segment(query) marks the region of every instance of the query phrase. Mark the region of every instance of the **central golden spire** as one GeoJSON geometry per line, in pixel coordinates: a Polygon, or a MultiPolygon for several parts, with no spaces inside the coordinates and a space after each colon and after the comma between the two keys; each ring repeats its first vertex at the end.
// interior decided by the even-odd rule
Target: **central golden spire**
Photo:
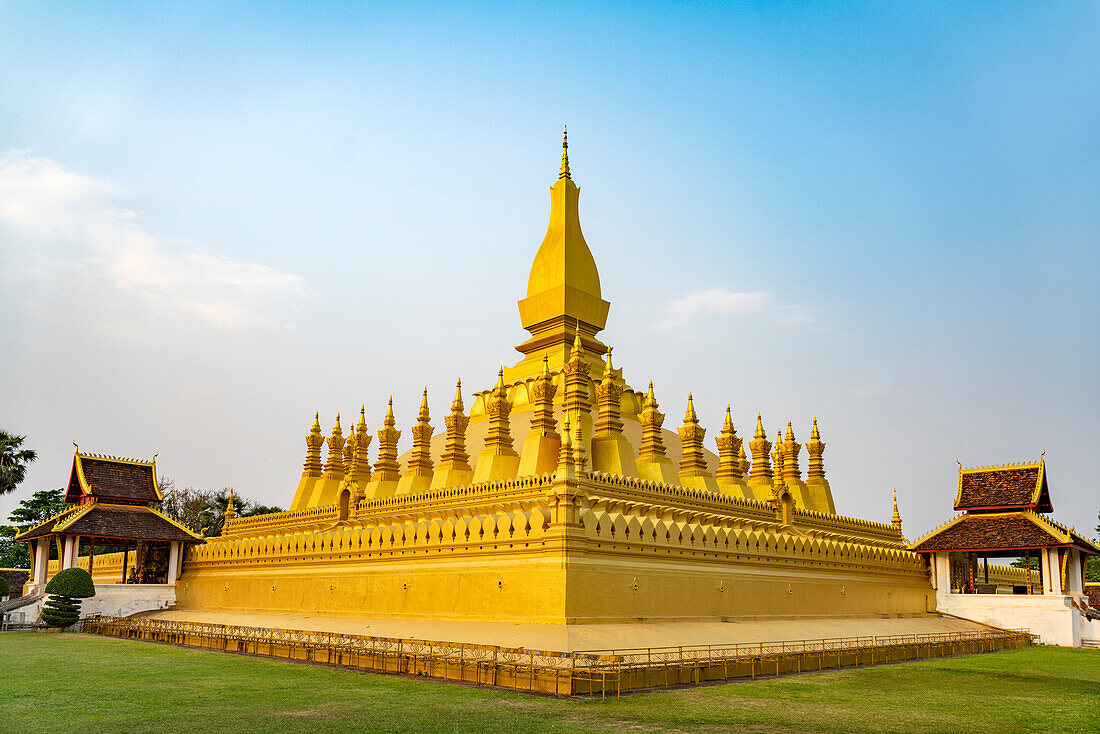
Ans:
{"type": "Polygon", "coordinates": [[[571,179],[568,157],[568,149],[567,126],[563,127],[563,146],[561,167],[559,173],[559,179],[565,178],[567,179],[571,179]]]}
{"type": "Polygon", "coordinates": [[[600,279],[594,259],[581,231],[578,207],[579,189],[570,177],[567,132],[563,136],[562,159],[558,179],[551,189],[551,209],[547,232],[531,266],[526,297],[518,302],[522,326],[531,333],[531,338],[516,349],[534,359],[540,359],[545,351],[556,352],[563,361],[578,332],[587,352],[602,355],[607,348],[594,337],[605,326],[609,303],[602,299],[600,279]]]}

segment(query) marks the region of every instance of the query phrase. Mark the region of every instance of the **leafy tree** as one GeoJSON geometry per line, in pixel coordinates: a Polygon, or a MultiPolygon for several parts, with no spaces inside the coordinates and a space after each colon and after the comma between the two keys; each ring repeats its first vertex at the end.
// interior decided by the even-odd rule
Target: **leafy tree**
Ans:
{"type": "Polygon", "coordinates": [[[37,454],[34,450],[21,448],[26,437],[13,434],[0,430],[0,494],[5,494],[13,491],[24,479],[27,466],[37,459],[37,454]]]}
{"type": "MultiPolygon", "coordinates": [[[[179,522],[207,537],[220,535],[224,524],[224,517],[229,501],[229,487],[219,491],[197,490],[192,487],[178,488],[170,477],[162,476],[157,479],[164,498],[158,509],[179,522]]],[[[238,517],[243,517],[281,512],[282,508],[251,502],[235,493],[233,497],[234,511],[238,517]]]]}
{"type": "Polygon", "coordinates": [[[248,517],[283,512],[282,508],[275,506],[269,506],[249,502],[245,510],[242,514],[243,517],[248,517]]]}
{"type": "MultiPolygon", "coordinates": [[[[15,536],[55,516],[71,506],[64,499],[64,489],[43,490],[33,493],[30,498],[22,500],[9,516],[9,521],[15,525],[0,526],[0,567],[17,568],[29,568],[30,564],[29,550],[26,543],[14,541],[15,536]]],[[[50,543],[50,558],[57,558],[55,545],[50,543]]]]}
{"type": "Polygon", "coordinates": [[[21,532],[18,527],[5,525],[0,527],[0,568],[11,568],[28,569],[30,565],[30,559],[27,544],[14,541],[15,536],[21,532]]]}
{"type": "Polygon", "coordinates": [[[215,493],[211,491],[197,490],[191,487],[177,488],[173,480],[163,476],[158,478],[158,484],[164,497],[159,509],[166,514],[184,525],[196,531],[203,527],[204,520],[203,513],[214,500],[215,493]]]}
{"type": "Polygon", "coordinates": [[[25,529],[33,527],[68,509],[71,505],[64,500],[65,488],[42,490],[33,493],[31,497],[20,502],[9,516],[9,521],[25,529]]]}

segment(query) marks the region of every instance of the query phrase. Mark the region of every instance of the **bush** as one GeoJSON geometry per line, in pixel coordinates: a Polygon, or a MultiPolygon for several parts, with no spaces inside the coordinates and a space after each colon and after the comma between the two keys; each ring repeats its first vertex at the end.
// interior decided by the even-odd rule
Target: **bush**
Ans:
{"type": "Polygon", "coordinates": [[[40,619],[48,626],[64,628],[76,623],[80,615],[80,599],[95,596],[94,584],[88,571],[78,568],[69,568],[58,572],[46,586],[46,592],[52,595],[45,603],[40,619]]]}
{"type": "Polygon", "coordinates": [[[10,593],[10,587],[8,581],[2,576],[0,576],[0,597],[8,596],[10,593]]]}
{"type": "Polygon", "coordinates": [[[75,567],[61,570],[50,580],[45,589],[47,593],[62,595],[75,598],[87,598],[95,596],[95,587],[91,576],[86,570],[75,567]]]}

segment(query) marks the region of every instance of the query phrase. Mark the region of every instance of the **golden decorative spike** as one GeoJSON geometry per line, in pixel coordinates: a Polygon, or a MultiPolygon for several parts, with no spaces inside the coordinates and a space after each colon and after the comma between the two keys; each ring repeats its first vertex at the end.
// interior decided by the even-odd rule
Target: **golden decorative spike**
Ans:
{"type": "Polygon", "coordinates": [[[441,460],[440,469],[446,469],[464,471],[471,471],[468,454],[465,447],[466,431],[469,420],[464,413],[464,407],[461,392],[461,380],[457,380],[456,391],[451,408],[451,412],[445,419],[447,429],[446,444],[441,460]]]}
{"type": "Polygon", "coordinates": [[[549,366],[548,355],[544,354],[542,371],[539,377],[530,388],[533,406],[531,422],[531,431],[536,432],[543,436],[556,436],[556,421],[553,410],[553,399],[557,390],[557,386],[553,381],[549,366]]]}
{"type": "Polygon", "coordinates": [[[230,485],[226,510],[224,514],[224,520],[228,521],[234,519],[236,515],[234,507],[233,496],[233,487],[230,485]]]}
{"type": "Polygon", "coordinates": [[[374,480],[379,481],[397,481],[400,477],[400,467],[397,460],[397,445],[401,432],[394,427],[396,423],[392,405],[392,395],[389,399],[387,412],[384,418],[384,427],[378,431],[379,450],[378,459],[375,465],[375,471],[374,480]]]}
{"type": "Polygon", "coordinates": [[[771,480],[773,476],[769,454],[772,445],[767,439],[762,423],[761,415],[759,412],[753,441],[749,444],[752,455],[752,460],[750,478],[761,480],[771,480]]]}
{"type": "Polygon", "coordinates": [[[623,387],[616,383],[611,358],[612,347],[608,347],[604,371],[602,377],[596,389],[598,401],[598,416],[595,428],[597,436],[608,437],[621,435],[623,427],[621,416],[621,399],[623,387]]]}
{"type": "Polygon", "coordinates": [[[742,449],[742,440],[736,435],[736,431],[733,426],[730,406],[727,405],[725,420],[719,436],[714,439],[719,452],[719,463],[716,477],[721,482],[731,482],[742,479],[743,475],[738,454],[742,449]]]}
{"type": "Polygon", "coordinates": [[[785,440],[783,446],[784,465],[783,476],[785,483],[793,484],[801,481],[801,476],[798,457],[802,447],[795,439],[791,422],[789,420],[785,440]]]}
{"type": "Polygon", "coordinates": [[[430,418],[427,399],[427,389],[425,385],[422,394],[422,398],[416,424],[411,428],[413,439],[413,446],[406,471],[404,477],[431,477],[434,471],[431,455],[431,440],[433,429],[429,422],[430,418]]]}
{"type": "Polygon", "coordinates": [[[807,442],[805,446],[809,457],[807,473],[807,483],[819,483],[824,480],[825,474],[823,463],[823,454],[826,444],[820,438],[816,417],[814,417],[811,433],[811,440],[807,442]]]}
{"type": "Polygon", "coordinates": [[[321,460],[321,449],[324,444],[324,438],[319,425],[319,413],[315,413],[315,419],[310,431],[306,437],[307,451],[306,458],[303,468],[303,476],[316,477],[320,477],[323,472],[323,466],[321,460]]]}
{"type": "Polygon", "coordinates": [[[575,474],[573,460],[573,447],[568,414],[564,414],[562,424],[562,437],[558,460],[557,468],[555,474],[556,478],[574,478],[575,474]]]}
{"type": "MultiPolygon", "coordinates": [[[[577,332],[569,360],[562,366],[565,374],[565,392],[562,411],[574,414],[591,415],[589,363],[584,359],[579,332],[577,332]]],[[[581,421],[575,421],[574,428],[581,425],[581,421]]]]}
{"type": "Polygon", "coordinates": [[[773,478],[776,486],[784,484],[784,451],[782,429],[777,430],[777,440],[773,445],[772,458],[774,469],[773,478]]]}
{"type": "Polygon", "coordinates": [[[681,441],[682,451],[682,456],[680,464],[680,476],[700,476],[706,474],[706,462],[703,450],[703,441],[706,431],[699,423],[693,404],[693,396],[689,393],[687,408],[684,415],[683,424],[678,430],[681,441]]]}
{"type": "Polygon", "coordinates": [[[637,461],[652,463],[667,459],[666,449],[663,443],[662,432],[662,427],[665,415],[658,410],[659,405],[655,397],[652,380],[650,381],[648,392],[643,401],[643,408],[639,415],[639,421],[642,427],[642,440],[637,461]]]}
{"type": "Polygon", "coordinates": [[[491,392],[487,402],[486,411],[489,417],[489,427],[485,442],[485,450],[501,455],[514,456],[518,455],[513,448],[513,442],[509,425],[511,405],[507,397],[507,391],[503,376],[503,366],[498,373],[498,382],[491,392]]]}
{"type": "Polygon", "coordinates": [[[574,428],[573,455],[573,467],[575,474],[579,477],[584,477],[587,473],[587,459],[584,447],[582,427],[579,421],[574,428]]]}
{"type": "Polygon", "coordinates": [[[742,478],[748,475],[750,470],[750,465],[745,453],[743,440],[739,439],[739,443],[737,459],[742,478]]]}
{"type": "Polygon", "coordinates": [[[351,465],[353,460],[353,455],[356,443],[355,425],[353,423],[349,431],[349,435],[346,437],[342,452],[343,452],[343,461],[345,474],[350,474],[351,465]]]}
{"type": "Polygon", "coordinates": [[[365,405],[363,405],[355,432],[354,445],[348,479],[359,484],[360,494],[371,477],[371,472],[368,453],[368,449],[373,437],[369,433],[365,417],[365,405]]]}
{"type": "Polygon", "coordinates": [[[567,125],[563,130],[562,160],[559,175],[559,179],[571,179],[570,169],[569,165],[568,152],[567,125]]]}
{"type": "Polygon", "coordinates": [[[326,475],[332,478],[343,478],[344,472],[343,456],[342,452],[345,441],[340,424],[340,416],[337,414],[335,423],[330,436],[327,441],[328,451],[327,461],[324,467],[324,471],[326,475]]]}
{"type": "Polygon", "coordinates": [[[893,491],[893,512],[891,524],[900,534],[902,523],[898,508],[896,490],[893,491]]]}

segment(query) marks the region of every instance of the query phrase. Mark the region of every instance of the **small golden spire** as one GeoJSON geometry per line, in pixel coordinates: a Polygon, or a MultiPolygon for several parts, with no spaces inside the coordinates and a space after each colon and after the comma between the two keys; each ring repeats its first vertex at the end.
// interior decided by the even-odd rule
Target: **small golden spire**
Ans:
{"type": "Polygon", "coordinates": [[[456,390],[454,399],[451,406],[452,412],[456,412],[460,413],[464,411],[464,406],[461,394],[461,379],[459,378],[456,384],[456,390]]]}
{"type": "Polygon", "coordinates": [[[610,377],[613,375],[612,358],[612,353],[613,347],[608,346],[606,354],[605,367],[603,377],[610,377]]]}
{"type": "Polygon", "coordinates": [[[548,353],[544,352],[542,370],[541,377],[548,379],[553,377],[552,376],[549,366],[549,360],[548,353]]]}
{"type": "Polygon", "coordinates": [[[427,396],[427,389],[425,385],[422,394],[422,399],[417,419],[425,422],[430,419],[427,396]]]}
{"type": "Polygon", "coordinates": [[[657,404],[654,391],[653,385],[653,381],[650,379],[648,387],[648,392],[643,401],[643,405],[647,407],[651,405],[657,408],[657,404]]]}
{"type": "Polygon", "coordinates": [[[812,429],[810,436],[811,440],[820,440],[820,434],[818,428],[816,415],[813,419],[812,429]]]}
{"type": "Polygon", "coordinates": [[[567,126],[564,126],[563,135],[563,146],[561,166],[559,174],[559,179],[571,179],[568,156],[567,126]]]}
{"type": "Polygon", "coordinates": [[[787,431],[786,433],[785,440],[789,442],[794,441],[794,437],[792,425],[791,421],[788,421],[787,431]]]}
{"type": "Polygon", "coordinates": [[[724,431],[732,430],[733,428],[731,412],[731,408],[729,404],[727,404],[725,419],[722,429],[724,431]]]}
{"type": "Polygon", "coordinates": [[[315,414],[315,420],[312,428],[317,431],[320,431],[319,416],[319,410],[315,414]]]}
{"type": "Polygon", "coordinates": [[[503,367],[501,366],[498,371],[498,381],[494,387],[494,392],[502,397],[506,397],[506,388],[503,377],[503,367]]]}
{"type": "Polygon", "coordinates": [[[388,399],[388,407],[387,412],[384,418],[384,425],[389,427],[395,426],[395,419],[393,411],[392,403],[393,403],[391,394],[388,399]]]}
{"type": "Polygon", "coordinates": [[[367,428],[365,417],[365,404],[361,404],[361,411],[358,423],[356,427],[357,429],[357,435],[364,435],[367,428]]]}
{"type": "Polygon", "coordinates": [[[893,513],[891,523],[895,529],[897,529],[900,533],[902,523],[897,502],[896,489],[893,490],[893,513]]]}
{"type": "Polygon", "coordinates": [[[693,397],[692,393],[689,393],[687,407],[685,411],[684,420],[685,423],[697,423],[698,419],[696,412],[693,405],[693,397]]]}
{"type": "Polygon", "coordinates": [[[762,424],[761,414],[758,411],[758,417],[754,435],[754,439],[766,439],[766,434],[762,424]]]}
{"type": "Polygon", "coordinates": [[[235,518],[235,514],[233,496],[233,487],[230,485],[226,510],[224,514],[224,520],[230,520],[235,518]]]}
{"type": "Polygon", "coordinates": [[[579,331],[579,327],[575,333],[575,337],[570,357],[571,361],[575,357],[579,359],[583,356],[583,349],[579,331]]]}

